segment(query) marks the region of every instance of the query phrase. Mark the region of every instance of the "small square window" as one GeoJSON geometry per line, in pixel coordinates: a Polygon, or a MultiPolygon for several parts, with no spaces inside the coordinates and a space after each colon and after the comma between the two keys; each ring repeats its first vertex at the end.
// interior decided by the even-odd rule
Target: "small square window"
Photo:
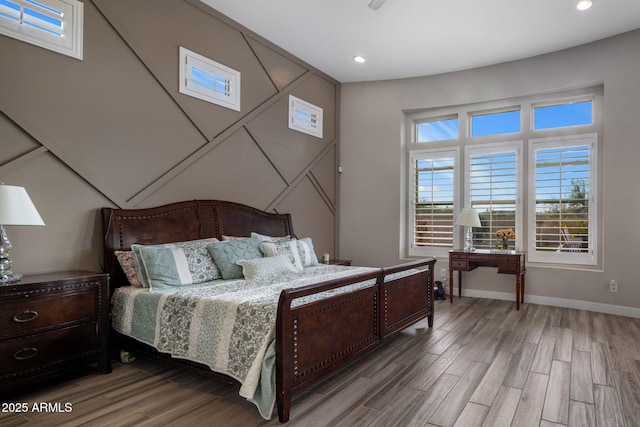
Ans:
{"type": "Polygon", "coordinates": [[[323,109],[296,97],[289,95],[289,128],[298,131],[320,138],[323,138],[323,109]]]}
{"type": "Polygon", "coordinates": [[[240,112],[240,83],[241,73],[180,46],[180,61],[179,92],[218,105],[240,112]]]}

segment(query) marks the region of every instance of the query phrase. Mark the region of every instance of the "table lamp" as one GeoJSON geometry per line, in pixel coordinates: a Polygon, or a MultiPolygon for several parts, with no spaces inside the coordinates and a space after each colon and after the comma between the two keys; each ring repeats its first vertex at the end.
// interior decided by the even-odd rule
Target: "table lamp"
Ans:
{"type": "Polygon", "coordinates": [[[25,189],[22,187],[7,185],[0,183],[0,285],[4,285],[21,280],[22,275],[11,272],[13,262],[8,256],[12,247],[5,230],[5,225],[44,225],[43,221],[25,189]]]}
{"type": "Polygon", "coordinates": [[[479,216],[476,209],[472,208],[463,208],[455,224],[455,225],[467,226],[467,228],[464,251],[475,251],[475,248],[473,246],[473,240],[472,227],[479,227],[482,225],[480,221],[479,216]]]}

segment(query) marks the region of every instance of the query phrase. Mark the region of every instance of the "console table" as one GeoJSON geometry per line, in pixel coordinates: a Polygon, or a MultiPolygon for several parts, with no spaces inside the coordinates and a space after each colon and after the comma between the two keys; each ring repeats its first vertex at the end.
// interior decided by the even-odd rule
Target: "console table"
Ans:
{"type": "Polygon", "coordinates": [[[465,251],[461,249],[449,250],[449,272],[450,294],[450,302],[453,303],[453,272],[458,270],[458,293],[461,297],[462,271],[470,271],[482,266],[497,267],[498,273],[507,274],[512,274],[516,276],[516,307],[519,311],[520,303],[524,302],[525,272],[525,252],[517,251],[495,251],[485,250],[465,251]]]}

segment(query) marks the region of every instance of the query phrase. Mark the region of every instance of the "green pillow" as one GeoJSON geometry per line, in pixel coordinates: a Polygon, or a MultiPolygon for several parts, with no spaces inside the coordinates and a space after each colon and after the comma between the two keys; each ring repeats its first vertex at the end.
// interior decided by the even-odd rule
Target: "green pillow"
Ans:
{"type": "Polygon", "coordinates": [[[235,263],[240,260],[247,260],[264,257],[260,247],[260,241],[253,238],[242,238],[223,242],[213,242],[207,247],[222,276],[223,279],[230,279],[243,278],[242,267],[235,263]]]}

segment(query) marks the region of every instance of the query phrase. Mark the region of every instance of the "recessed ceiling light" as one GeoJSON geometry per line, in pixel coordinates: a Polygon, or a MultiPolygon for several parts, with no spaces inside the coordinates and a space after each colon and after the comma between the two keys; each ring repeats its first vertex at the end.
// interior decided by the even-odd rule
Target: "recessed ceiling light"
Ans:
{"type": "Polygon", "coordinates": [[[354,56],[353,59],[355,62],[360,63],[365,63],[367,59],[362,56],[354,56]]]}
{"type": "Polygon", "coordinates": [[[582,0],[578,2],[577,7],[578,10],[585,10],[589,9],[592,5],[592,1],[588,0],[582,0]]]}

